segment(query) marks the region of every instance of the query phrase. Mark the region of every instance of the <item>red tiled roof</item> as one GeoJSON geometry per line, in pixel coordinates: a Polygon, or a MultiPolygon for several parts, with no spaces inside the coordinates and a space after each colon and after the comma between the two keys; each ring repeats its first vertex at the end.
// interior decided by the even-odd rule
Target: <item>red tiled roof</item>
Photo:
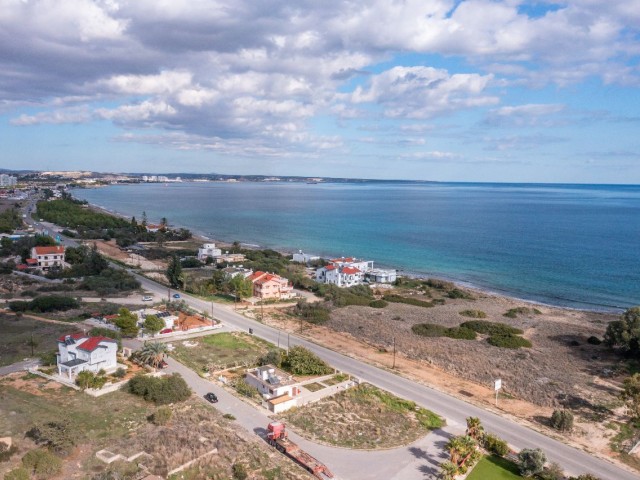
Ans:
{"type": "Polygon", "coordinates": [[[42,246],[38,246],[34,248],[37,255],[63,254],[65,251],[65,247],[63,246],[48,246],[44,247],[42,246]]]}
{"type": "Polygon", "coordinates": [[[337,258],[330,260],[330,263],[350,263],[355,262],[355,258],[351,257],[343,257],[341,258],[337,258]]]}
{"type": "Polygon", "coordinates": [[[260,271],[256,271],[256,272],[249,276],[248,279],[253,282],[254,282],[260,278],[264,275],[265,275],[265,272],[260,271]]]}
{"type": "Polygon", "coordinates": [[[38,261],[37,259],[29,258],[27,259],[26,260],[26,264],[29,265],[37,265],[38,261]]]}
{"type": "Polygon", "coordinates": [[[113,339],[107,337],[101,336],[94,337],[90,337],[85,341],[77,347],[80,349],[90,352],[94,351],[95,349],[99,347],[100,343],[105,342],[117,343],[117,341],[113,339]]]}
{"type": "Polygon", "coordinates": [[[332,265],[328,265],[324,268],[328,271],[335,270],[336,268],[336,266],[332,265]]]}
{"type": "MultiPolygon", "coordinates": [[[[69,335],[72,339],[77,340],[82,338],[86,338],[87,336],[83,333],[77,332],[79,333],[74,333],[69,335]]],[[[58,338],[59,343],[60,342],[64,342],[67,335],[63,335],[58,338]]]]}
{"type": "Polygon", "coordinates": [[[24,264],[20,264],[15,267],[20,271],[25,270],[28,268],[28,265],[24,264]]]}
{"type": "Polygon", "coordinates": [[[352,274],[359,273],[360,271],[360,270],[354,267],[345,267],[342,269],[342,273],[348,274],[352,274]]]}

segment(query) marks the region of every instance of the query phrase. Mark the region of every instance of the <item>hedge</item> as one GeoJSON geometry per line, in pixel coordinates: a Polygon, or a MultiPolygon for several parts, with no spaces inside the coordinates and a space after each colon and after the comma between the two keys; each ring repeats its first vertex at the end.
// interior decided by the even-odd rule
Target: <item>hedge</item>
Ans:
{"type": "Polygon", "coordinates": [[[530,341],[524,338],[517,335],[509,334],[499,335],[490,336],[487,340],[489,344],[499,347],[503,348],[516,349],[523,347],[530,348],[532,345],[530,341]]]}
{"type": "Polygon", "coordinates": [[[524,333],[519,329],[503,323],[478,320],[468,321],[461,324],[461,327],[467,328],[473,330],[478,333],[492,335],[490,336],[499,335],[515,335],[524,333]]]}

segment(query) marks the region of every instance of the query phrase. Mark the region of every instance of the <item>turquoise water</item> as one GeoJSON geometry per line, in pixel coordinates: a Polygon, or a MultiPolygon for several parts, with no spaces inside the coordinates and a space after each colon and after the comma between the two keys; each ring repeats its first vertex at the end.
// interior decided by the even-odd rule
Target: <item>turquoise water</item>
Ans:
{"type": "Polygon", "coordinates": [[[332,256],[355,256],[374,260],[377,265],[395,267],[407,273],[439,276],[493,291],[554,305],[606,310],[626,308],[640,303],[640,186],[502,184],[462,184],[368,183],[358,184],[248,183],[171,183],[165,184],[116,185],[97,189],[76,190],[73,195],[116,212],[139,218],[145,210],[151,222],[166,216],[170,222],[211,238],[332,256]]]}

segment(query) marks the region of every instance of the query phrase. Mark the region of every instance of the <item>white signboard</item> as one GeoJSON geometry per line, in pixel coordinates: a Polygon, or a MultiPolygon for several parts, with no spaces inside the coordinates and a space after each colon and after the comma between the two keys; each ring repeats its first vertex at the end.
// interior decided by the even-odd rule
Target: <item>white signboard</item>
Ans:
{"type": "Polygon", "coordinates": [[[501,389],[502,385],[502,380],[500,379],[498,379],[494,381],[494,387],[495,391],[497,391],[501,389]]]}

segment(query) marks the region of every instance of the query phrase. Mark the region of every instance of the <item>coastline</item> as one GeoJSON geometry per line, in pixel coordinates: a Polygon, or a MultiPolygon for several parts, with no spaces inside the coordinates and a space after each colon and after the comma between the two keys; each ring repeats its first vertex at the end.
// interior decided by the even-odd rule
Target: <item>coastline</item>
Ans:
{"type": "MultiPolygon", "coordinates": [[[[581,308],[572,306],[560,305],[524,297],[520,297],[509,292],[481,286],[444,275],[419,272],[413,272],[409,270],[398,270],[404,276],[409,278],[424,279],[432,278],[453,283],[457,287],[468,290],[477,295],[484,295],[513,301],[522,302],[534,306],[538,306],[565,311],[570,311],[600,314],[618,314],[624,311],[624,308],[609,306],[601,306],[601,308],[581,308]]],[[[230,247],[233,242],[210,237],[201,232],[192,230],[187,225],[173,224],[173,228],[185,228],[191,230],[194,240],[204,242],[211,242],[224,247],[230,247]]],[[[131,216],[95,204],[89,203],[90,208],[103,213],[124,219],[130,220],[131,216]]],[[[247,241],[240,241],[240,245],[245,248],[252,249],[269,248],[247,241]]],[[[284,255],[292,255],[297,249],[275,248],[273,249],[284,255]]],[[[376,262],[383,268],[395,269],[395,267],[376,262]]],[[[574,302],[570,299],[561,299],[570,302],[574,302]]]]}

